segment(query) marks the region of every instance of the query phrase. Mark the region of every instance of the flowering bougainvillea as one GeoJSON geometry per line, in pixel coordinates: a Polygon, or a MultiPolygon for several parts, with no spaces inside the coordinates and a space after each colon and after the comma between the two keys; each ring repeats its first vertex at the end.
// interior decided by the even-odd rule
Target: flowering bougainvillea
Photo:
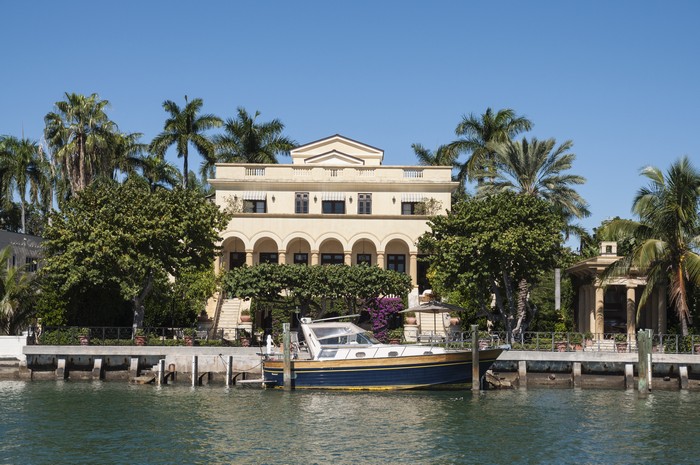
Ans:
{"type": "Polygon", "coordinates": [[[388,326],[391,317],[401,311],[404,307],[401,298],[383,297],[385,298],[373,298],[368,300],[366,306],[366,311],[369,313],[372,324],[372,329],[374,334],[377,339],[383,342],[387,341],[388,326]]]}

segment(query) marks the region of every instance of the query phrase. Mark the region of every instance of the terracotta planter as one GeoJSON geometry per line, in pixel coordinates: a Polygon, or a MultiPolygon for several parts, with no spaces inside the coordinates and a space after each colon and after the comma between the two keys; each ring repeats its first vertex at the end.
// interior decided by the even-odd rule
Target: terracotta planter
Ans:
{"type": "Polygon", "coordinates": [[[194,337],[190,336],[184,336],[185,345],[188,346],[193,346],[194,344],[194,337]]]}
{"type": "Polygon", "coordinates": [[[390,339],[389,342],[391,344],[396,345],[400,344],[400,340],[398,339],[390,339]]]}
{"type": "Polygon", "coordinates": [[[80,345],[86,346],[89,345],[89,340],[90,340],[89,336],[85,335],[80,335],[79,338],[80,345]]]}
{"type": "Polygon", "coordinates": [[[137,335],[136,337],[135,335],[135,345],[140,346],[145,346],[146,344],[146,336],[141,335],[137,335]]]}
{"type": "Polygon", "coordinates": [[[406,317],[405,319],[405,323],[409,325],[415,325],[417,321],[416,317],[406,317]]]}
{"type": "Polygon", "coordinates": [[[240,321],[243,322],[248,322],[252,321],[252,319],[251,315],[240,315],[240,321]]]}
{"type": "Polygon", "coordinates": [[[249,347],[250,345],[250,338],[241,338],[241,343],[242,347],[249,347]]]}
{"type": "Polygon", "coordinates": [[[457,325],[460,323],[460,319],[457,317],[454,317],[450,318],[450,325],[456,326],[457,325]]]}

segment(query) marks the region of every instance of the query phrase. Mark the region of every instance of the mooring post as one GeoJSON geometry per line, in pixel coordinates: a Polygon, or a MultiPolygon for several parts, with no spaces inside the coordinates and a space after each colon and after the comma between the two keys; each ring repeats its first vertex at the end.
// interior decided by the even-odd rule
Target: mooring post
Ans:
{"type": "Polygon", "coordinates": [[[646,330],[639,330],[637,339],[638,349],[638,395],[641,397],[646,397],[652,388],[651,383],[651,374],[652,362],[651,358],[652,336],[652,331],[648,329],[646,330]]]}
{"type": "Polygon", "coordinates": [[[58,358],[56,373],[56,379],[60,379],[61,380],[66,378],[66,366],[67,366],[66,362],[66,358],[58,358]]]}
{"type": "Polygon", "coordinates": [[[158,366],[158,371],[157,384],[160,385],[164,384],[165,380],[165,359],[159,359],[158,366]]]}
{"type": "Polygon", "coordinates": [[[230,355],[227,357],[226,374],[226,386],[228,387],[231,385],[233,373],[233,357],[234,356],[230,355]]]}
{"type": "Polygon", "coordinates": [[[283,390],[292,390],[292,378],[291,355],[291,348],[290,325],[289,323],[283,323],[283,361],[284,365],[283,370],[283,384],[284,382],[283,390]]]}
{"type": "Polygon", "coordinates": [[[478,325],[471,325],[472,347],[472,391],[480,391],[480,381],[479,358],[479,352],[478,329],[478,325]]]}
{"type": "Polygon", "coordinates": [[[199,379],[198,374],[198,356],[194,355],[193,357],[192,364],[192,387],[196,387],[198,383],[199,379]]]}
{"type": "Polygon", "coordinates": [[[574,388],[581,388],[582,384],[582,366],[581,362],[574,362],[572,368],[572,380],[574,388]]]}

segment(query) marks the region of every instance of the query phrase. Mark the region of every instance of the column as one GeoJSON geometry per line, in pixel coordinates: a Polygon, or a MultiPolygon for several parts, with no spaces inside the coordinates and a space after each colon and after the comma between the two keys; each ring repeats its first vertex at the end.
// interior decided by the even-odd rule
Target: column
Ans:
{"type": "Polygon", "coordinates": [[[319,263],[319,252],[317,251],[311,251],[311,265],[318,265],[319,263]]]}
{"type": "Polygon", "coordinates": [[[657,302],[655,302],[658,309],[658,332],[661,334],[665,334],[667,331],[667,309],[666,294],[667,290],[665,286],[659,286],[657,289],[658,295],[657,302]]]}
{"type": "Polygon", "coordinates": [[[344,261],[345,265],[350,266],[352,265],[352,252],[350,251],[345,251],[344,254],[344,261]]]}
{"type": "Polygon", "coordinates": [[[636,332],[636,286],[630,285],[628,284],[626,289],[627,291],[626,307],[627,323],[627,330],[628,340],[630,341],[634,339],[636,332]]]}
{"type": "Polygon", "coordinates": [[[595,332],[598,338],[602,338],[604,331],[604,289],[600,283],[596,283],[595,290],[595,332]]]}
{"type": "Polygon", "coordinates": [[[377,266],[382,269],[386,268],[385,267],[384,258],[384,252],[379,252],[378,250],[377,255],[377,266]]]}
{"type": "Polygon", "coordinates": [[[584,286],[579,286],[578,293],[578,309],[577,328],[578,332],[582,333],[586,331],[585,328],[585,290],[584,286]]]}
{"type": "Polygon", "coordinates": [[[246,250],[246,265],[249,266],[253,266],[253,250],[246,250]]]}
{"type": "Polygon", "coordinates": [[[596,329],[595,308],[595,289],[593,285],[589,285],[588,288],[587,298],[588,318],[588,331],[594,334],[596,329]]]}
{"type": "Polygon", "coordinates": [[[418,288],[417,275],[417,253],[410,253],[409,264],[409,270],[412,284],[414,288],[418,288]]]}
{"type": "Polygon", "coordinates": [[[278,264],[286,264],[286,251],[278,251],[278,264]]]}

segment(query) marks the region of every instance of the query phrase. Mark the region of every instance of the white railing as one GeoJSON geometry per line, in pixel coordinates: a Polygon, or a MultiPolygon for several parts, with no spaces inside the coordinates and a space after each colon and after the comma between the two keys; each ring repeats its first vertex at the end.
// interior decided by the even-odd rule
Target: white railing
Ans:
{"type": "Polygon", "coordinates": [[[403,172],[403,177],[406,178],[423,178],[423,170],[411,169],[404,169],[403,172]]]}
{"type": "Polygon", "coordinates": [[[248,176],[265,176],[265,168],[246,168],[245,171],[245,175],[248,176]]]}

